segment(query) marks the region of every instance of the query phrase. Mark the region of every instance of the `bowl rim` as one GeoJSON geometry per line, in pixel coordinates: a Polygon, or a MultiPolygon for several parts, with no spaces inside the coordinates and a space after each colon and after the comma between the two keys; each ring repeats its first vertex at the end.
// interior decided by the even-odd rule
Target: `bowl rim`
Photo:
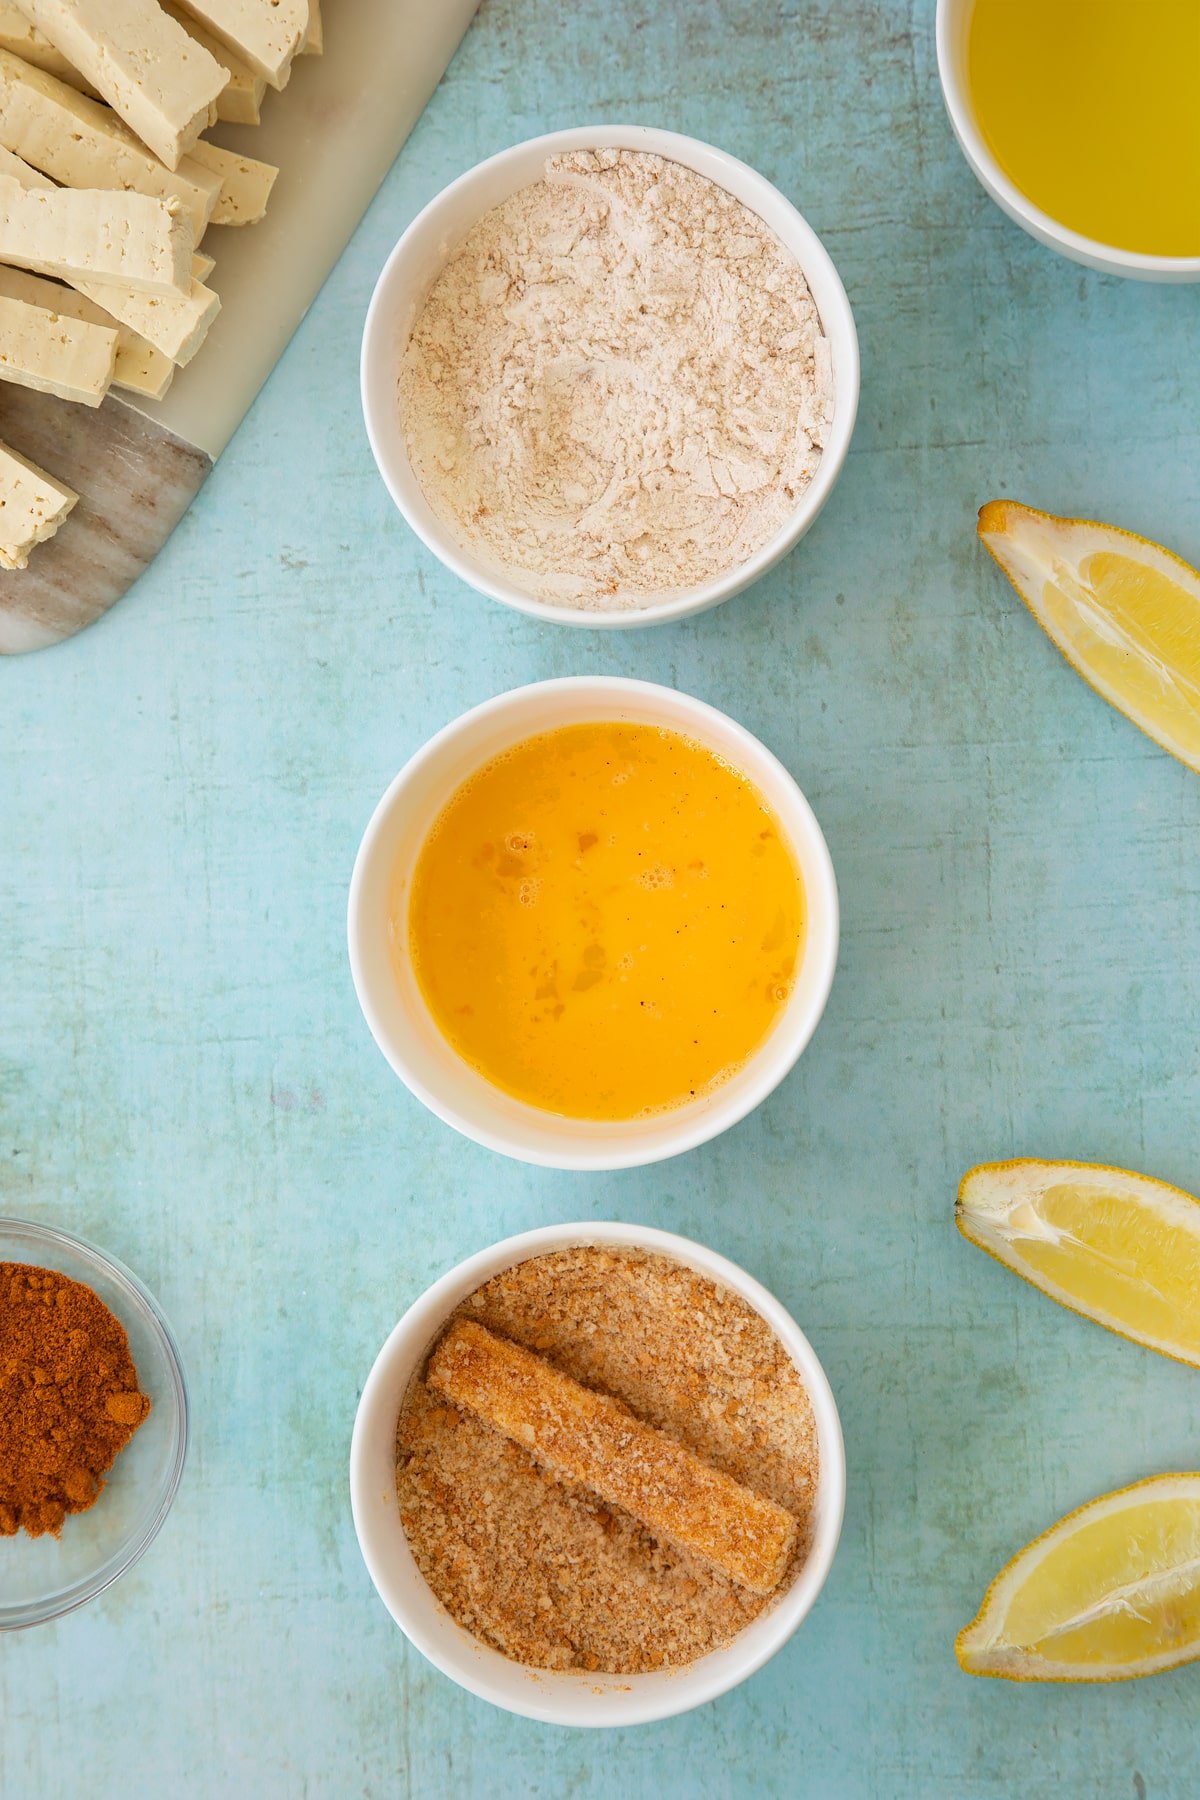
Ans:
{"type": "Polygon", "coordinates": [[[945,109],[958,145],[980,184],[1007,215],[1037,241],[1075,261],[1099,271],[1135,279],[1184,282],[1200,280],[1200,255],[1188,257],[1163,256],[1124,250],[1072,230],[1036,205],[1004,172],[988,145],[978,124],[963,75],[956,36],[964,29],[976,0],[937,0],[935,24],[936,60],[945,109]]]}
{"type": "MultiPolygon", "coordinates": [[[[379,1598],[410,1643],[438,1670],[464,1689],[500,1708],[541,1722],[588,1728],[643,1724],[676,1716],[715,1699],[750,1678],[785,1646],[811,1611],[832,1570],[844,1522],[847,1476],[840,1412],[826,1371],[802,1328],[774,1294],[739,1264],[693,1239],[657,1228],[612,1220],[584,1221],[539,1227],[507,1237],[459,1261],[417,1296],[393,1327],[373,1361],[356,1410],[349,1457],[351,1511],[361,1553],[379,1598]],[[720,1651],[670,1672],[665,1686],[639,1698],[638,1677],[619,1677],[624,1691],[608,1694],[601,1718],[593,1690],[574,1688],[564,1697],[553,1697],[561,1672],[532,1670],[524,1705],[509,1694],[501,1698],[487,1676],[444,1655],[436,1631],[415,1618],[391,1573],[397,1523],[391,1510],[380,1512],[366,1467],[381,1431],[394,1443],[397,1414],[392,1412],[398,1362],[405,1387],[453,1307],[496,1272],[556,1249],[588,1245],[643,1248],[682,1263],[740,1295],[760,1314],[782,1342],[802,1378],[812,1404],[820,1455],[817,1491],[822,1503],[809,1555],[792,1582],[771,1607],[720,1651]],[[751,1629],[773,1621],[754,1651],[732,1659],[728,1654],[751,1629]],[[703,1672],[714,1656],[726,1658],[719,1672],[703,1672]]],[[[463,1638],[476,1654],[482,1643],[459,1625],[463,1638]]],[[[440,1622],[450,1616],[429,1589],[440,1622]]]]}
{"type": "Polygon", "coordinates": [[[190,1432],[188,1394],[182,1360],[174,1334],[157,1301],[137,1275],[116,1256],[74,1232],[14,1215],[0,1215],[0,1235],[10,1232],[28,1237],[34,1246],[39,1243],[78,1254],[84,1262],[93,1261],[141,1309],[160,1339],[177,1407],[177,1426],[171,1464],[158,1505],[148,1522],[124,1550],[109,1558],[96,1572],[64,1589],[54,1602],[0,1610],[0,1632],[26,1629],[67,1615],[102,1594],[139,1561],[159,1533],[174,1502],[185,1464],[190,1432]]]}
{"type": "Polygon", "coordinates": [[[656,127],[619,122],[578,125],[538,135],[509,146],[464,171],[429,200],[409,224],[385,260],[367,308],[360,357],[360,393],[365,426],[374,460],[392,501],[415,534],[449,571],[477,592],[543,622],[595,630],[643,628],[688,617],[721,604],[756,581],[793,549],[824,507],[845,463],[854,431],[860,395],[860,358],[853,310],[834,262],[815,230],[782,191],[749,164],[700,139],[656,127]],[[407,459],[394,415],[393,328],[396,312],[389,293],[414,239],[440,211],[506,164],[530,154],[612,146],[662,155],[726,186],[711,166],[758,191],[772,207],[782,207],[796,242],[787,244],[808,281],[815,267],[828,298],[818,309],[826,338],[839,340],[833,375],[833,410],[827,439],[812,478],[779,530],[746,561],[663,602],[619,610],[588,610],[543,601],[467,556],[440,522],[415,516],[390,474],[393,446],[407,459]]]}
{"type": "MultiPolygon", "coordinates": [[[[588,675],[551,678],[502,691],[452,719],[419,747],[394,776],[373,809],[356,854],[347,903],[347,943],[353,984],[362,1013],[378,1048],[410,1093],[441,1121],[484,1148],[536,1166],[595,1172],[647,1166],[688,1152],[733,1128],[764,1102],[794,1068],[821,1023],[836,974],[840,940],[840,909],[836,875],[829,848],[814,810],[789,770],[761,740],[729,715],[690,694],[663,684],[622,676],[588,675]],[[661,1138],[651,1146],[596,1136],[588,1146],[563,1140],[561,1147],[534,1148],[484,1124],[431,1088],[415,1060],[397,1052],[376,999],[363,948],[367,941],[364,894],[373,860],[395,805],[408,786],[463,732],[493,714],[517,709],[527,696],[554,693],[569,701],[572,695],[598,692],[616,705],[648,695],[667,695],[701,726],[711,721],[754,761],[761,760],[790,792],[813,868],[804,872],[807,907],[806,944],[812,943],[816,983],[807,1013],[798,1014],[785,1041],[782,1035],[787,1012],[703,1111],[681,1107],[662,1115],[661,1138]],[[742,1082],[756,1068],[756,1078],[742,1082]]],[[[546,1130],[556,1115],[531,1107],[532,1120],[546,1130]]],[[[797,854],[802,835],[784,820],[792,853],[797,854]]],[[[513,744],[539,731],[532,727],[514,734],[513,744]]],[[[742,774],[758,786],[754,772],[742,764],[742,774]]],[[[686,735],[686,719],[673,727],[686,735]]],[[[569,708],[560,723],[571,723],[569,708]]]]}

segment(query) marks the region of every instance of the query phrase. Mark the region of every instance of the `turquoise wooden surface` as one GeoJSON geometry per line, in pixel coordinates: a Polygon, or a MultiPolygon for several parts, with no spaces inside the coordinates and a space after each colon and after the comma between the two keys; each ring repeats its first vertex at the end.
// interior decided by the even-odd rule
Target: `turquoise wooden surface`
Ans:
{"type": "Polygon", "coordinates": [[[952,144],[936,89],[930,0],[575,0],[486,0],[478,23],[354,242],[192,513],[138,589],[97,627],[64,647],[0,669],[0,1206],[92,1235],[137,1268],[173,1318],[188,1363],[196,1423],[191,1458],[172,1518],[138,1569],[83,1613],[0,1643],[0,1791],[7,1797],[520,1795],[1115,1796],[1154,1800],[1194,1794],[1200,1670],[1113,1689],[1016,1689],[959,1675],[951,1642],[1005,1556],[1070,1505],[1141,1474],[1200,1463],[1200,1378],[1065,1315],[962,1243],[950,1222],[956,1178],[975,1159],[1026,1152],[1122,1161],[1200,1189],[1197,1065],[1200,783],[1091,695],[1044,640],[973,541],[974,508],[995,492],[1117,519],[1200,561],[1200,398],[1196,289],[1149,288],[1088,274],[1035,247],[983,197],[952,144]],[[415,543],[387,502],[359,425],[355,370],[362,313],[383,256],[420,204],[471,161],[535,131],[603,116],[662,124],[717,142],[774,178],[819,229],[842,271],[861,329],[865,383],[856,445],[833,501],[801,549],[748,595],[680,627],[616,638],[545,629],[466,592],[415,543]],[[827,1591],[798,1638],[755,1680],[702,1712],[636,1733],[576,1735],[496,1714],[448,1684],[403,1643],[371,1589],[352,1534],[344,1472],[355,1397],[380,1341],[416,1292],[459,1257],[514,1229],[580,1216],[638,1218],[703,1238],[768,1281],[811,1333],[844,1409],[850,1487],[845,1539],[827,1591]],[[446,719],[504,686],[583,669],[671,680],[734,713],[781,755],[814,801],[841,877],[842,962],[825,1023],[796,1073],[756,1115],[717,1144],[648,1172],[585,1180],[506,1164],[454,1138],[407,1097],[372,1045],[355,1006],[342,945],[345,891],[356,843],[376,796],[407,755],[446,719]]]}

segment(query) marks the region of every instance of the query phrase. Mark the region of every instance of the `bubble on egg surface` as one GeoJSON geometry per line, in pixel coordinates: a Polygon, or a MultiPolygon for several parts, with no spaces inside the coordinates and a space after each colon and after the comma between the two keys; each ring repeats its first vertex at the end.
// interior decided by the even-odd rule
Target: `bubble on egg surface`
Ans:
{"type": "Polygon", "coordinates": [[[659,891],[669,889],[674,885],[675,873],[669,865],[655,864],[640,872],[637,878],[640,885],[650,891],[659,891]]]}

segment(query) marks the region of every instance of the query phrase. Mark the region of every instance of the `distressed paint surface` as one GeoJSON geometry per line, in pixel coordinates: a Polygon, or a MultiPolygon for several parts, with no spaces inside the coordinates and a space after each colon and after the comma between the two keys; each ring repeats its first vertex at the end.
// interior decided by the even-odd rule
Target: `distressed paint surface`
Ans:
{"type": "Polygon", "coordinates": [[[1089,693],[1043,638],[973,539],[974,508],[995,493],[1115,519],[1200,561],[1200,385],[1196,289],[1128,285],[1074,268],[1031,243],[984,198],[953,145],[936,90],[931,5],[820,0],[486,0],[480,19],[338,270],[167,550],[126,601],[79,639],[0,669],[0,1205],[93,1235],[140,1271],[172,1317],[188,1363],[196,1423],[191,1458],[172,1518],[137,1570],[79,1615],[0,1643],[0,1791],[19,1800],[87,1789],[94,1796],[690,1795],[1180,1797],[1194,1793],[1200,1670],[1108,1690],[1014,1688],[961,1677],[950,1645],[1005,1557],[1069,1506],[1145,1473],[1200,1463],[1198,1377],[1062,1313],[957,1239],[950,1214],[957,1176],[975,1159],[1020,1153],[1116,1160],[1200,1189],[1197,1062],[1200,784],[1089,693]],[[353,1409],[372,1356],[402,1308],[449,1263],[505,1233],[575,1216],[638,1218],[702,1238],[767,1280],[810,1333],[842,1404],[850,1467],[846,1535],[829,1586],[800,1636],[755,1680],[704,1711],[600,1739],[501,1716],[450,1686],[405,1645],[370,1588],[352,1533],[344,1474],[353,1409]],[[470,162],[536,131],[603,116],[657,123],[720,143],[779,183],[823,235],[845,278],[863,338],[864,388],[857,442],[833,501],[800,549],[745,597],[681,626],[614,638],[544,628],[466,592],[407,534],[375,474],[359,420],[355,376],[362,313],[385,251],[422,203],[470,162]],[[809,794],[830,840],[845,906],[842,961],[825,1022],[793,1078],[740,1129],[671,1166],[591,1180],[508,1165],[454,1138],[407,1097],[370,1042],[352,994],[343,945],[345,886],[372,803],[408,753],[458,711],[511,684],[578,670],[670,680],[735,714],[780,754],[809,794]]]}

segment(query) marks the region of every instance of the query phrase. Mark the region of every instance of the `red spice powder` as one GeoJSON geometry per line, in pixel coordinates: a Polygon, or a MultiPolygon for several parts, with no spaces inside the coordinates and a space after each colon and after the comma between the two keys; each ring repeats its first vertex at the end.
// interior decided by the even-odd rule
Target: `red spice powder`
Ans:
{"type": "Polygon", "coordinates": [[[92,1289],[53,1270],[20,1263],[0,1262],[0,1535],[60,1533],[66,1514],[85,1511],[94,1504],[104,1485],[103,1477],[151,1409],[148,1397],[140,1391],[125,1329],[92,1289]]]}

